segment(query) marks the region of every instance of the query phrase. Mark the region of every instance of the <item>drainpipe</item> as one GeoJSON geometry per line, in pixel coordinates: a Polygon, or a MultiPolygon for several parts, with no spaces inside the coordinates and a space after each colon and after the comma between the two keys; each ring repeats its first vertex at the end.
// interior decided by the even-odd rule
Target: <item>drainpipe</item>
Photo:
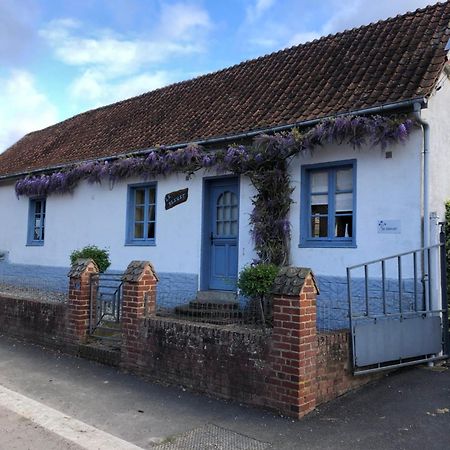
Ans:
{"type": "Polygon", "coordinates": [[[423,207],[423,223],[422,246],[425,247],[430,246],[429,214],[429,173],[430,131],[430,126],[421,116],[421,103],[414,103],[414,115],[417,121],[422,125],[423,131],[423,207]]]}

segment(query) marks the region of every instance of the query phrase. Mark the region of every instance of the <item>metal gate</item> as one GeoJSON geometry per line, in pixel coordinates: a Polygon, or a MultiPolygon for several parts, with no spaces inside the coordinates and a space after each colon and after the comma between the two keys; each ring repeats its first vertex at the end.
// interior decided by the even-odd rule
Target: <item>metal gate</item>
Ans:
{"type": "MultiPolygon", "coordinates": [[[[110,331],[112,324],[120,324],[122,307],[122,274],[110,274],[102,273],[91,275],[90,286],[90,304],[89,331],[91,335],[98,329],[104,328],[110,331]]],[[[105,338],[108,336],[101,336],[105,338]]]]}
{"type": "Polygon", "coordinates": [[[353,266],[347,268],[347,277],[349,312],[352,348],[353,374],[358,375],[444,359],[448,353],[448,322],[445,237],[442,231],[439,244],[353,266]]]}

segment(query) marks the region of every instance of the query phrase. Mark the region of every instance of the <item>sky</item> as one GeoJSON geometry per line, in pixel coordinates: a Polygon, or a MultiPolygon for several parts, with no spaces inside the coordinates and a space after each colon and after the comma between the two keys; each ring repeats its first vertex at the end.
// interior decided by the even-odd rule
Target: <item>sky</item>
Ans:
{"type": "Polygon", "coordinates": [[[200,0],[0,0],[0,153],[30,131],[40,129],[84,111],[137,95],[176,82],[188,79],[284,48],[419,8],[437,2],[431,0],[200,0]]]}

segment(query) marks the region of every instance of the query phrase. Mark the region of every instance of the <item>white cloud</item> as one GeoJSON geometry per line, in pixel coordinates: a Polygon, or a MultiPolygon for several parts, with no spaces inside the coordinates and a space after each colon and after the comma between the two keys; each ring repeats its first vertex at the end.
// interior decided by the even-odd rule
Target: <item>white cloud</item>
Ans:
{"type": "Polygon", "coordinates": [[[254,4],[250,5],[247,9],[246,14],[247,19],[249,22],[253,22],[259,19],[275,4],[275,0],[255,0],[254,4]]]}
{"type": "Polygon", "coordinates": [[[32,0],[22,0],[18,2],[15,0],[0,0],[0,61],[2,65],[20,62],[28,55],[31,49],[36,45],[35,40],[35,32],[33,24],[36,20],[37,16],[36,6],[32,0]]]}
{"type": "Polygon", "coordinates": [[[164,62],[175,56],[202,53],[205,49],[205,34],[211,27],[211,22],[207,12],[196,6],[180,3],[169,5],[163,5],[159,22],[150,35],[126,36],[115,33],[110,30],[94,30],[89,33],[85,31],[81,23],[70,19],[60,19],[51,21],[47,26],[40,30],[40,34],[53,49],[56,57],[64,63],[73,66],[107,71],[110,77],[123,75],[140,70],[143,66],[156,64],[164,62]]]}
{"type": "Polygon", "coordinates": [[[53,49],[55,57],[60,61],[78,70],[78,74],[69,87],[69,93],[79,108],[94,107],[136,95],[165,85],[174,80],[173,75],[160,66],[177,57],[203,53],[207,47],[207,35],[212,26],[208,12],[198,6],[186,3],[176,3],[172,4],[162,3],[159,19],[150,32],[141,35],[119,34],[107,29],[86,30],[82,23],[71,19],[55,19],[40,30],[40,34],[53,49]]]}
{"type": "Polygon", "coordinates": [[[2,87],[0,94],[0,122],[2,125],[0,128],[0,152],[3,151],[27,133],[35,130],[43,128],[57,122],[58,118],[57,111],[55,107],[37,88],[34,80],[31,74],[25,71],[16,70],[11,72],[9,77],[0,80],[2,87]]]}
{"type": "Polygon", "coordinates": [[[301,32],[293,35],[288,42],[288,46],[292,46],[312,41],[319,38],[321,35],[320,33],[312,32],[301,32]]]}
{"type": "Polygon", "coordinates": [[[104,75],[102,71],[86,70],[83,74],[74,81],[70,87],[70,94],[75,102],[82,100],[83,103],[95,107],[132,97],[164,86],[173,81],[170,74],[164,71],[157,71],[153,73],[142,73],[128,77],[110,79],[104,75]]]}
{"type": "Polygon", "coordinates": [[[379,0],[374,2],[370,2],[362,0],[350,0],[345,3],[338,0],[331,0],[331,8],[335,11],[330,19],[326,22],[321,31],[321,34],[326,34],[333,33],[347,29],[356,27],[380,20],[430,5],[435,3],[439,0],[379,0]]]}
{"type": "Polygon", "coordinates": [[[316,7],[312,7],[308,0],[285,0],[276,2],[272,0],[252,0],[251,4],[246,10],[245,20],[241,26],[240,35],[250,44],[249,48],[257,52],[278,50],[278,49],[311,41],[320,37],[387,18],[435,3],[439,0],[379,0],[375,1],[361,0],[324,0],[318,3],[316,7]]]}

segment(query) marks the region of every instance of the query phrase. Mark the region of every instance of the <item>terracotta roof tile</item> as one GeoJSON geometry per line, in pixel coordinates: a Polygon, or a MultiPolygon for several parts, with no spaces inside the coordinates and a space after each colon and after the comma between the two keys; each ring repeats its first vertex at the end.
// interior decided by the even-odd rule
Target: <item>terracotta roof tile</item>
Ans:
{"type": "Polygon", "coordinates": [[[430,95],[446,62],[445,46],[450,38],[450,1],[365,26],[322,38],[309,43],[284,50],[191,80],[175,84],[120,102],[81,114],[40,131],[28,134],[0,156],[0,176],[31,171],[78,161],[117,155],[160,145],[179,144],[299,122],[331,115],[430,95]]]}

